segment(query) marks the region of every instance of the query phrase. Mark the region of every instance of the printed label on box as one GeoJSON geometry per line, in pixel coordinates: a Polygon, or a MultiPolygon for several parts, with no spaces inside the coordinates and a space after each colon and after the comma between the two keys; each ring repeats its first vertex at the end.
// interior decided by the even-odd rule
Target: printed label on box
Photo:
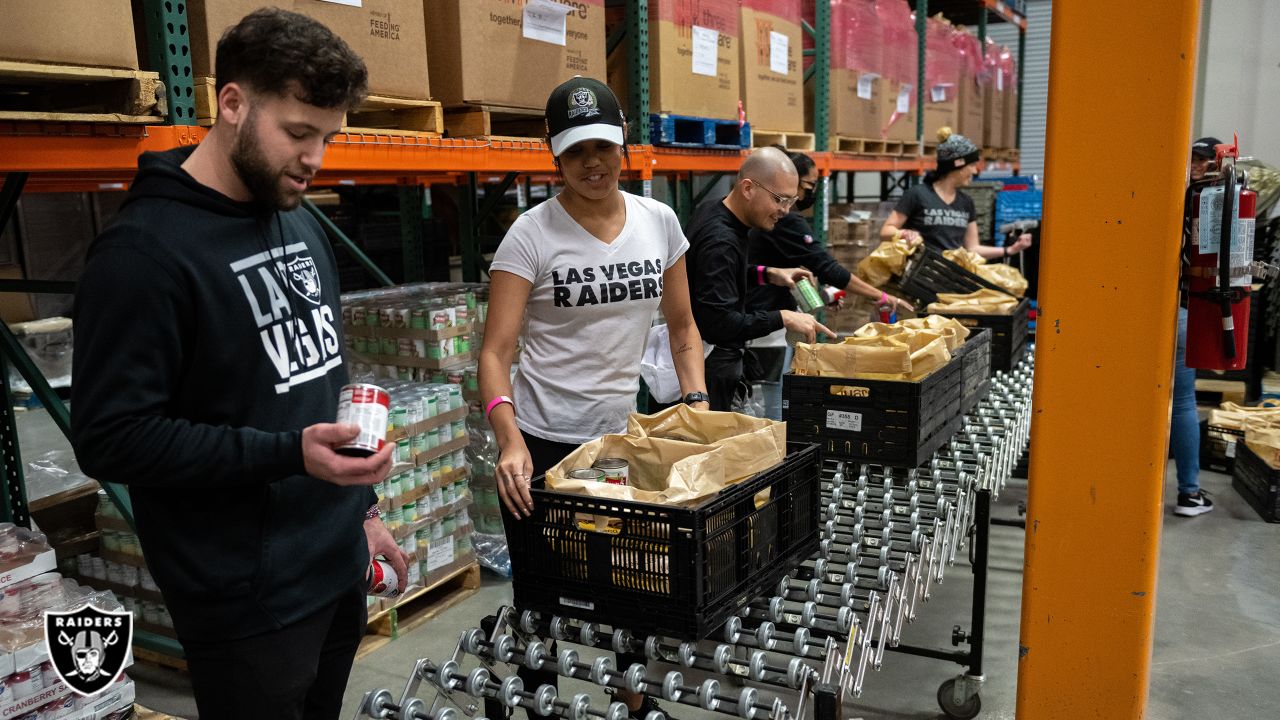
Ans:
{"type": "Polygon", "coordinates": [[[912,89],[911,85],[903,84],[900,88],[899,94],[897,99],[896,108],[896,112],[900,114],[905,114],[910,112],[910,104],[912,89]]]}
{"type": "Polygon", "coordinates": [[[321,0],[328,3],[343,5],[352,7],[361,8],[363,0],[321,0]]]}
{"type": "Polygon", "coordinates": [[[873,97],[873,83],[879,76],[873,73],[864,73],[858,78],[856,93],[858,98],[870,101],[873,97]]]}
{"type": "Polygon", "coordinates": [[[1227,458],[1236,458],[1236,441],[1231,441],[1226,444],[1225,453],[1227,458]]]}
{"type": "Polygon", "coordinates": [[[523,37],[560,46],[566,46],[566,36],[567,14],[573,11],[572,7],[547,0],[530,0],[523,10],[523,37]]]}
{"type": "Polygon", "coordinates": [[[454,561],[454,544],[451,537],[438,542],[433,541],[429,547],[428,554],[428,572],[450,564],[454,561]]]}
{"type": "Polygon", "coordinates": [[[770,67],[771,71],[777,74],[786,75],[789,69],[789,36],[774,31],[770,31],[770,67]]]}
{"type": "Polygon", "coordinates": [[[856,432],[860,432],[862,428],[862,414],[850,412],[832,410],[828,410],[826,424],[827,428],[856,432]]]}
{"type": "Polygon", "coordinates": [[[717,68],[718,30],[692,25],[692,72],[695,74],[713,77],[717,76],[717,68]]]}

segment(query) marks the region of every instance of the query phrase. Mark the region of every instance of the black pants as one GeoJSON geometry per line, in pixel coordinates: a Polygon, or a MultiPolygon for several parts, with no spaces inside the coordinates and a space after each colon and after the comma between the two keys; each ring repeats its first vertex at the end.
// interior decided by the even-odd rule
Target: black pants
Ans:
{"type": "Polygon", "coordinates": [[[280,630],[244,639],[227,641],[182,641],[191,676],[200,720],[240,719],[258,717],[276,720],[336,720],[341,714],[343,697],[356,652],[367,628],[367,610],[364,588],[358,585],[345,592],[331,605],[302,620],[280,630]]]}
{"type": "Polygon", "coordinates": [[[731,411],[735,395],[743,381],[743,351],[716,347],[707,358],[704,365],[711,411],[731,411]]]}
{"type": "MultiPolygon", "coordinates": [[[[543,474],[577,448],[576,445],[545,440],[522,432],[522,436],[529,451],[535,477],[543,474]]],[[[532,670],[521,663],[517,669],[517,675],[522,679],[526,692],[534,692],[543,684],[558,687],[558,674],[553,670],[532,670]]],[[[496,700],[485,699],[485,715],[494,720],[507,717],[509,713],[506,707],[496,700]]],[[[646,662],[646,657],[642,654],[617,654],[617,666],[624,670],[632,664],[646,662]]],[[[504,527],[522,521],[512,516],[504,504],[499,503],[504,527]]],[[[492,636],[497,617],[490,616],[483,619],[481,625],[487,635],[492,636]]],[[[557,651],[555,643],[551,642],[547,650],[554,655],[557,651]]]]}

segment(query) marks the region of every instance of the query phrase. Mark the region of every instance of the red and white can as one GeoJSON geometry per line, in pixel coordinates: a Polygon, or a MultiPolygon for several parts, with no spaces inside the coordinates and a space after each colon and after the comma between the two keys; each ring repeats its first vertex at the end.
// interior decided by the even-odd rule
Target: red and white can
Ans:
{"type": "Polygon", "coordinates": [[[392,598],[399,596],[399,578],[393,567],[385,560],[373,559],[367,574],[369,581],[366,593],[371,596],[392,598]]]}
{"type": "Polygon", "coordinates": [[[360,434],[350,442],[337,448],[338,452],[347,455],[366,457],[377,453],[386,443],[390,406],[390,395],[385,389],[371,384],[351,384],[343,387],[340,392],[336,423],[359,425],[360,434]]]}

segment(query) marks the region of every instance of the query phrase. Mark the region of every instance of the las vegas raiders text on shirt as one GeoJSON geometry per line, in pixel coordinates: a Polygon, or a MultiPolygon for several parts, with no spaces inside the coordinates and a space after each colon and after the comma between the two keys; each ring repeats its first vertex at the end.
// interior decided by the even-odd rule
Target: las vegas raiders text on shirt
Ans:
{"type": "Polygon", "coordinates": [[[274,386],[277,394],[287,393],[292,387],[322,376],[342,363],[341,345],[332,308],[323,302],[321,286],[315,264],[304,242],[256,254],[231,263],[230,268],[236,275],[257,328],[263,349],[281,380],[274,386]]]}
{"type": "Polygon", "coordinates": [[[551,275],[553,286],[553,300],[556,307],[581,306],[625,301],[661,298],[663,263],[661,257],[648,260],[609,264],[583,268],[553,269],[551,275]]]}

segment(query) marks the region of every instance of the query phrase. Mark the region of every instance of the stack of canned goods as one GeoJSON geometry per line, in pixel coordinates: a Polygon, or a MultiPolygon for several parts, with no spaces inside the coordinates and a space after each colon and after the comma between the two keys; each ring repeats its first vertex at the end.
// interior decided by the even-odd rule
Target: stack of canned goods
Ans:
{"type": "Polygon", "coordinates": [[[467,290],[455,291],[454,286],[419,285],[400,289],[396,292],[378,294],[362,299],[356,295],[344,300],[343,321],[347,329],[347,348],[360,355],[375,356],[384,369],[382,374],[406,380],[427,380],[433,371],[392,362],[390,358],[428,359],[440,362],[469,355],[473,348],[473,334],[471,330],[479,319],[487,316],[487,301],[482,310],[473,291],[467,290]],[[366,328],[386,328],[443,331],[458,328],[467,329],[454,337],[440,339],[379,337],[375,331],[361,332],[366,328]]]}

